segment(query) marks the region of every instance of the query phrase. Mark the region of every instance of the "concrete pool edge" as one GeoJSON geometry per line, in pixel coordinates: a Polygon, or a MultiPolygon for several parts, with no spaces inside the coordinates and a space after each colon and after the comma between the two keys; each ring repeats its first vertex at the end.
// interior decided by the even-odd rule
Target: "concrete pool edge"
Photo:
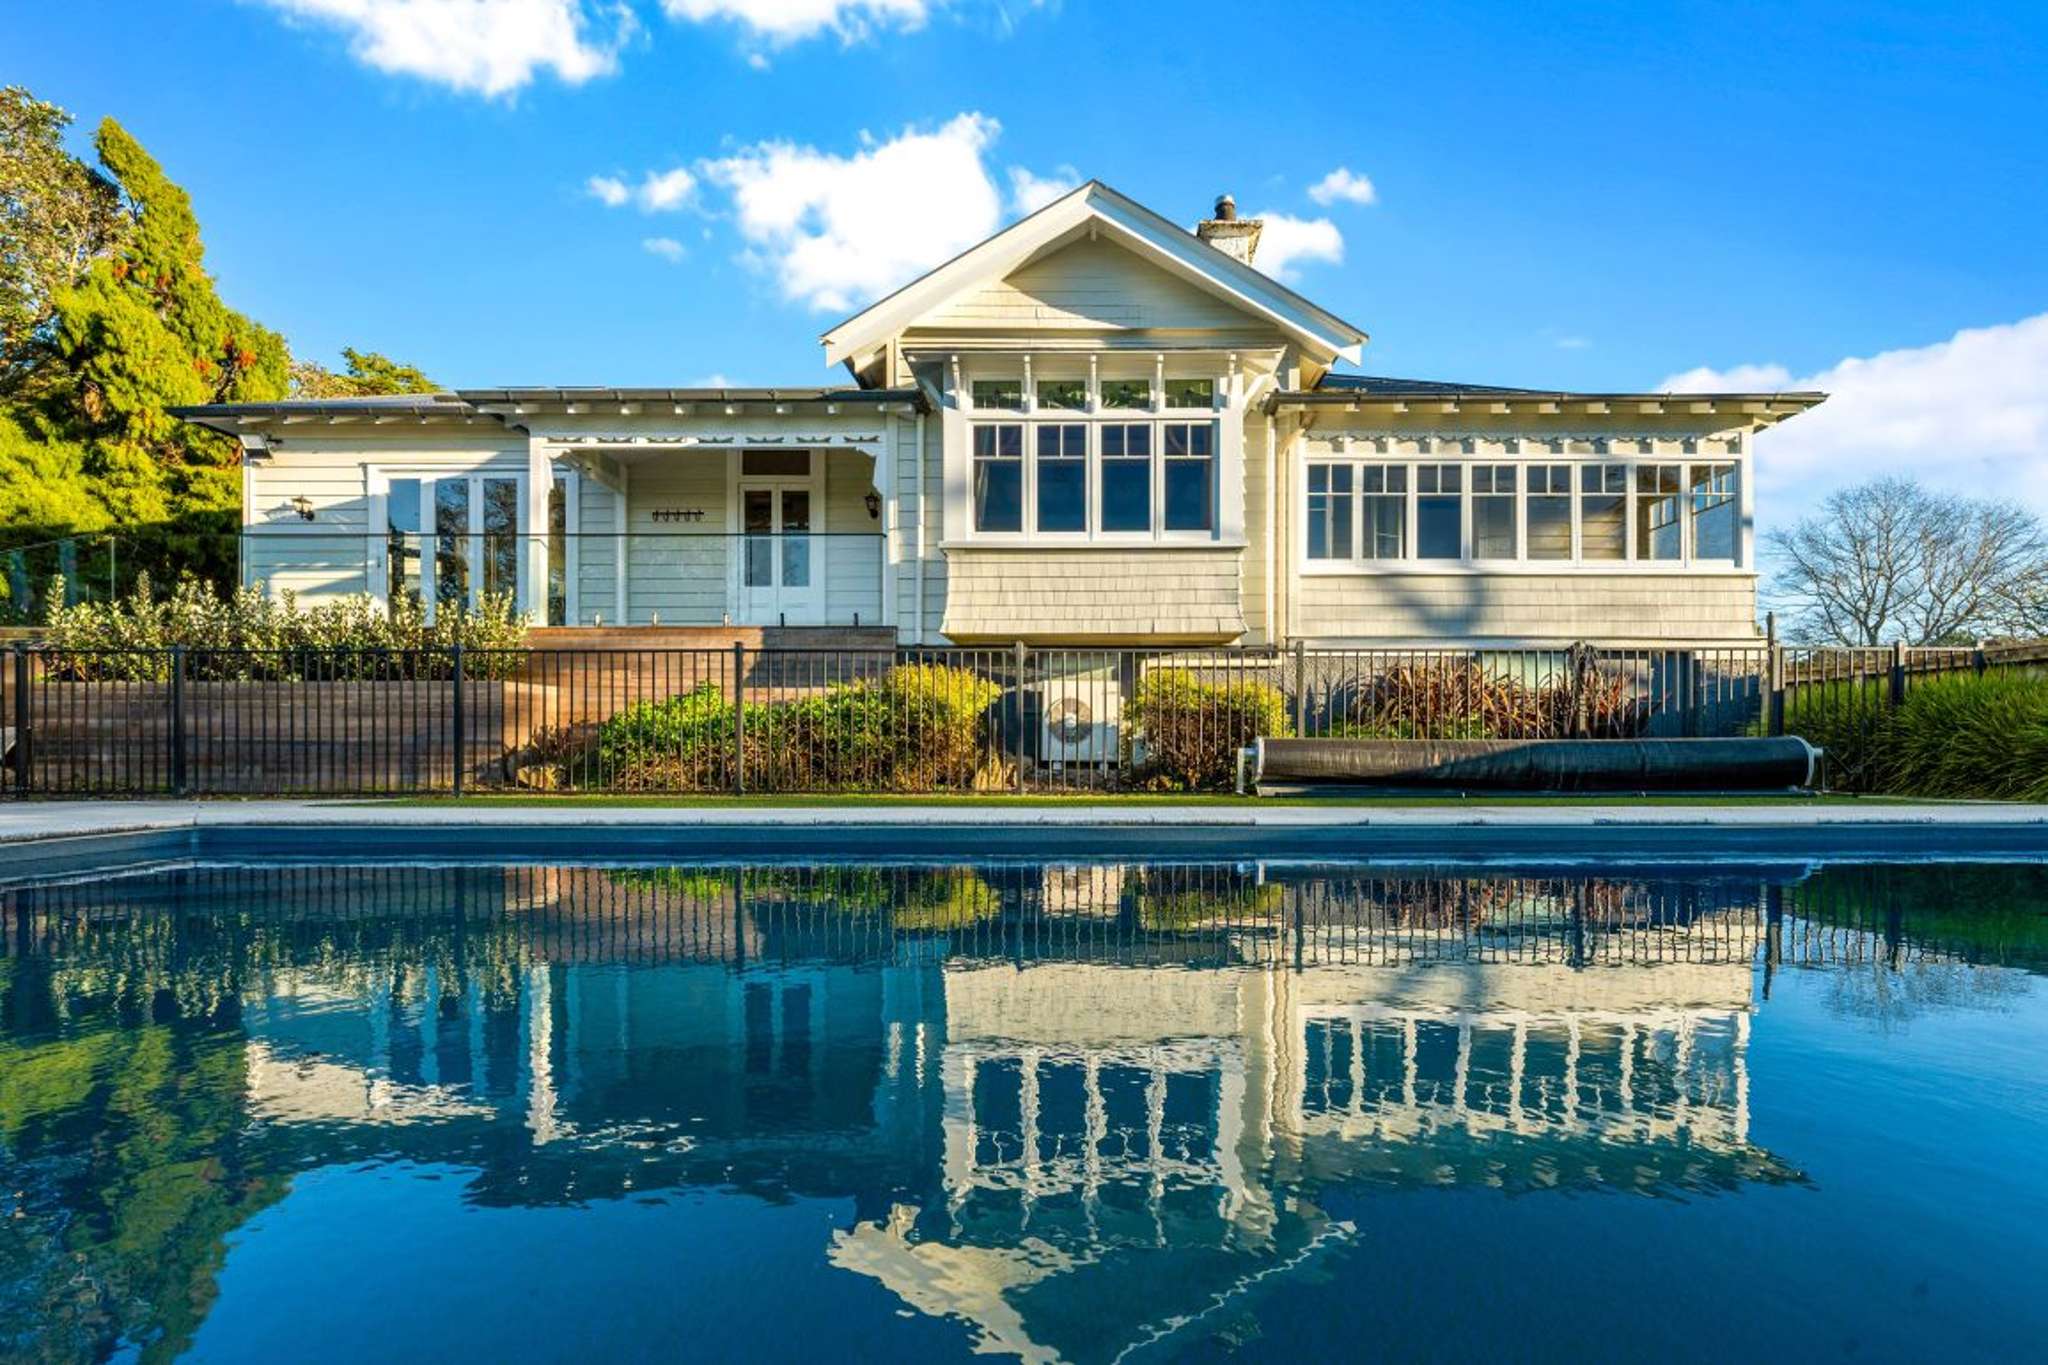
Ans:
{"type": "Polygon", "coordinates": [[[0,814],[0,879],[74,875],[113,866],[182,859],[336,860],[380,858],[511,862],[731,858],[1183,858],[1199,860],[1373,858],[1554,862],[1607,859],[1784,860],[2048,860],[2048,807],[1954,805],[1843,807],[1520,807],[1477,804],[1454,808],[1025,807],[527,808],[411,807],[309,802],[161,803],[15,807],[0,814]]]}

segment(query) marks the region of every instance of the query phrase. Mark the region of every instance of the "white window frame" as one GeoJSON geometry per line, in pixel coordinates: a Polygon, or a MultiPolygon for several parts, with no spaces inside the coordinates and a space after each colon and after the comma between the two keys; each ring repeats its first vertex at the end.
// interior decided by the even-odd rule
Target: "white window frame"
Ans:
{"type": "Polygon", "coordinates": [[[1751,533],[1748,526],[1751,469],[1746,450],[1712,454],[1553,454],[1536,452],[1446,458],[1438,453],[1394,454],[1342,449],[1302,452],[1293,507],[1303,529],[1293,537],[1296,573],[1305,576],[1352,576],[1378,574],[1667,574],[1756,576],[1750,561],[1751,533]],[[1618,560],[1589,560],[1584,557],[1581,471],[1585,466],[1627,466],[1624,533],[1626,557],[1618,560]],[[1340,465],[1352,467],[1352,552],[1349,558],[1308,557],[1309,467],[1317,465],[1340,465]],[[1398,559],[1363,558],[1363,470],[1373,466],[1406,468],[1405,555],[1398,559]],[[1457,559],[1417,559],[1421,467],[1456,464],[1464,470],[1459,497],[1460,554],[1457,559]],[[1637,558],[1638,472],[1652,466],[1680,469],[1680,556],[1674,559],[1637,558]],[[1515,557],[1479,559],[1474,555],[1474,467],[1515,465],[1515,557]],[[1528,516],[1531,468],[1570,467],[1570,558],[1536,560],[1529,555],[1528,516]],[[1733,468],[1736,527],[1733,558],[1707,558],[1697,555],[1691,505],[1694,470],[1705,467],[1733,468]]]}
{"type": "MultiPolygon", "coordinates": [[[[526,548],[533,535],[527,498],[527,477],[524,470],[479,468],[454,469],[383,464],[367,468],[369,524],[364,528],[373,548],[371,561],[375,566],[369,586],[374,605],[389,613],[389,491],[392,480],[419,480],[421,488],[422,537],[439,536],[424,529],[433,519],[437,482],[468,481],[466,551],[470,571],[466,607],[474,612],[481,604],[484,525],[482,482],[501,479],[515,484],[516,509],[513,536],[519,550],[515,562],[515,611],[523,616],[531,611],[534,597],[526,548]]],[[[435,621],[439,597],[438,588],[423,552],[421,579],[422,617],[429,625],[435,621]]]]}

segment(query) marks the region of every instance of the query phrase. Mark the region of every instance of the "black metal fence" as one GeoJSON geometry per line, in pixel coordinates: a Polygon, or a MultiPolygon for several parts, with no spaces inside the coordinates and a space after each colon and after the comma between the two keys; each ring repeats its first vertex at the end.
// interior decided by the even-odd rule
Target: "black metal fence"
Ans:
{"type": "MultiPolygon", "coordinates": [[[[754,648],[323,650],[16,648],[0,673],[0,722],[12,795],[356,795],[501,791],[721,793],[1217,790],[1232,786],[1238,750],[1260,735],[1498,738],[1709,736],[1795,731],[1822,702],[1833,725],[1874,724],[1916,678],[1996,663],[1984,650],[1728,648],[1396,649],[754,648]]],[[[1859,773],[1835,771],[1833,785],[1856,786],[1859,773]]]]}

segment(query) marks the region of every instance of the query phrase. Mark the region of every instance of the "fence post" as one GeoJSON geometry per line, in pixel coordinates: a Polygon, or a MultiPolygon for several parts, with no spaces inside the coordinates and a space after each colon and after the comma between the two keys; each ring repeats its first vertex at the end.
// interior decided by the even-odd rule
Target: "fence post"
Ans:
{"type": "Polygon", "coordinates": [[[1775,613],[1766,616],[1766,648],[1764,709],[1765,733],[1770,736],[1781,736],[1784,732],[1785,718],[1785,677],[1783,649],[1778,640],[1775,613]]]}
{"type": "Polygon", "coordinates": [[[465,734],[464,657],[463,646],[459,640],[451,646],[452,711],[451,720],[451,739],[453,754],[452,790],[456,797],[462,796],[464,787],[465,734]]]}
{"type": "Polygon", "coordinates": [[[1296,737],[1307,737],[1307,701],[1308,689],[1306,669],[1306,645],[1302,638],[1297,637],[1294,643],[1295,706],[1294,727],[1296,737]]]}
{"type": "Polygon", "coordinates": [[[734,723],[732,783],[734,795],[745,795],[745,647],[743,641],[735,640],[733,647],[733,709],[734,723]]]}
{"type": "Polygon", "coordinates": [[[1895,708],[1903,704],[1906,692],[1906,645],[1902,639],[1893,642],[1890,669],[1889,687],[1890,703],[1895,708]]]}
{"type": "Polygon", "coordinates": [[[187,791],[186,764],[184,686],[187,669],[185,644],[174,644],[171,650],[171,670],[168,693],[169,709],[169,774],[172,794],[177,797],[184,797],[187,791]]]}
{"type": "Polygon", "coordinates": [[[1975,644],[1972,651],[1972,666],[1975,674],[1981,677],[1988,671],[1988,658],[1983,641],[1979,640],[1975,644]]]}
{"type": "Polygon", "coordinates": [[[31,674],[29,650],[25,643],[17,643],[14,648],[13,680],[14,694],[14,781],[17,792],[26,795],[30,786],[31,708],[29,690],[31,674]]]}
{"type": "Polygon", "coordinates": [[[1025,700],[1026,674],[1030,652],[1024,642],[1019,640],[1014,645],[1014,670],[1012,700],[1015,741],[1015,761],[1014,790],[1017,795],[1024,795],[1027,745],[1025,719],[1026,711],[1025,700]]]}

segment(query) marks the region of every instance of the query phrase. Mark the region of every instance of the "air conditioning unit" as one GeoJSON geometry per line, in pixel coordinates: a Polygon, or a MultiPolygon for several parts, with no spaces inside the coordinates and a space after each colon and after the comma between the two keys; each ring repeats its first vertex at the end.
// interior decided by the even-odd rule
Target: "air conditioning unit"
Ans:
{"type": "Polygon", "coordinates": [[[1047,680],[1039,686],[1040,741],[1039,758],[1045,764],[1112,764],[1118,759],[1121,688],[1114,672],[1047,680]]]}

